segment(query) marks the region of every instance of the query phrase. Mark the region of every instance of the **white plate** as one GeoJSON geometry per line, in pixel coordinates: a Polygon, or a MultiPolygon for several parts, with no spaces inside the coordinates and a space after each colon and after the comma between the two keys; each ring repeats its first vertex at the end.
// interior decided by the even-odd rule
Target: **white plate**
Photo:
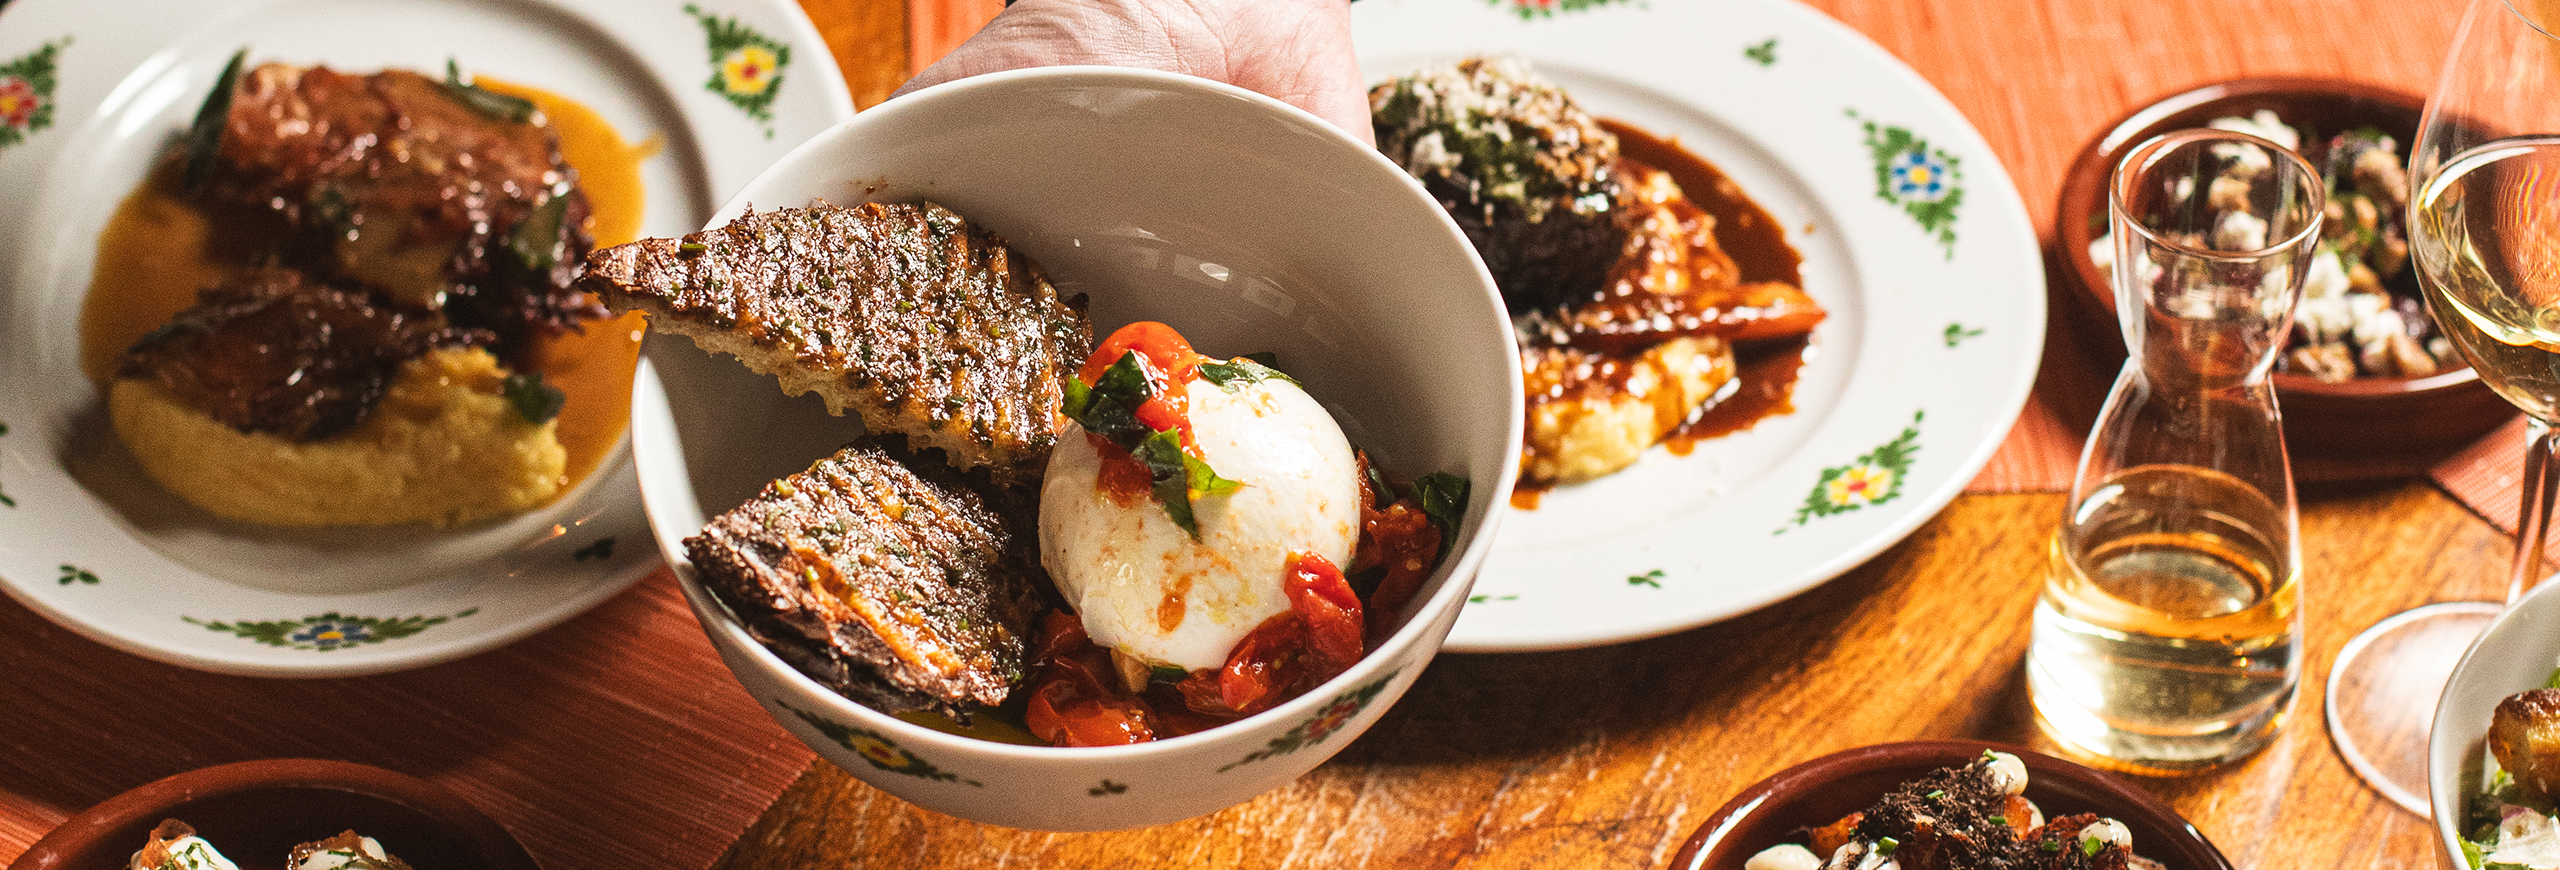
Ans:
{"type": "Polygon", "coordinates": [[[159,0],[14,0],[0,25],[0,287],[0,541],[0,588],[65,627],[136,654],[211,671],[272,676],[356,675],[426,665],[505,644],[588,609],[657,567],[626,449],[553,507],[506,522],[448,533],[419,527],[303,533],[225,523],[175,501],[138,473],[106,428],[98,395],[79,369],[78,322],[102,226],[169,138],[184,128],[231,53],[363,71],[393,66],[435,72],[451,57],[468,70],[561,93],[597,110],[628,140],[660,135],[665,147],[643,165],[646,234],[678,234],[698,227],[716,205],[803,139],[852,115],[851,101],[828,50],[791,0],[221,0],[172,9],[159,0]],[[713,51],[745,43],[788,49],[768,100],[732,99],[713,51]]]}
{"type": "Polygon", "coordinates": [[[2016,191],[1987,144],[1936,90],[1869,40],[1819,13],[1785,0],[1364,0],[1353,8],[1363,73],[1371,83],[1476,53],[1523,58],[1594,112],[1679,141],[1726,172],[1784,225],[1803,256],[1804,287],[1830,311],[1794,392],[1794,411],[1675,456],[1660,446],[1616,476],[1545,492],[1534,510],[1513,510],[1447,648],[1464,652],[1582,647],[1659,635],[1746,613],[1840,575],[1907,535],[1960,492],[2007,434],[2031,387],[2045,328],[2044,278],[2035,235],[2016,191]],[[1912,159],[1951,170],[1932,188],[1894,163],[1912,159]],[[1834,484],[1866,482],[1870,496],[1834,484]]]}

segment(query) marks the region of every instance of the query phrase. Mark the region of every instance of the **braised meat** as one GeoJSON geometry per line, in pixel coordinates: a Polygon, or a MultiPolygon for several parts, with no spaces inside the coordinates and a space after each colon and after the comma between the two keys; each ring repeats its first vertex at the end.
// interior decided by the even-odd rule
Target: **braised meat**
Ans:
{"type": "Polygon", "coordinates": [[[548,127],[530,103],[462,83],[399,70],[352,76],[325,68],[266,63],[236,78],[208,160],[188,182],[207,203],[270,212],[288,227],[275,253],[285,263],[380,290],[391,302],[414,310],[440,312],[458,326],[489,330],[500,338],[496,351],[513,369],[530,369],[533,339],[602,313],[570,287],[578,262],[593,244],[587,230],[589,206],[548,127]]]}
{"type": "Polygon", "coordinates": [[[270,268],[250,271],[200,293],[197,303],[142,339],[129,351],[116,376],[151,380],[166,385],[182,403],[240,431],[268,433],[294,441],[320,440],[357,424],[370,412],[404,364],[435,347],[487,344],[487,333],[446,327],[438,318],[390,307],[369,293],[313,283],[298,271],[270,268]]]}
{"type": "Polygon", "coordinates": [[[713,520],[684,544],[705,585],[733,609],[757,638],[800,670],[852,698],[886,711],[935,709],[965,721],[974,707],[998,705],[1025,678],[1029,628],[1039,608],[1035,533],[1020,493],[982,490],[935,461],[910,462],[876,444],[859,443],[768,486],[759,495],[713,520]]]}
{"type": "Polygon", "coordinates": [[[983,468],[1010,482],[1034,479],[1063,425],[1064,384],[1093,348],[1082,295],[1062,298],[1038,265],[1007,248],[1001,239],[935,204],[818,206],[750,214],[725,227],[676,239],[652,239],[595,251],[580,282],[615,310],[647,310],[654,328],[687,335],[706,350],[733,354],[754,371],[777,375],[786,393],[818,392],[833,413],[855,412],[869,428],[903,434],[920,446],[940,448],[960,467],[983,468]]]}
{"type": "Polygon", "coordinates": [[[1618,141],[1558,88],[1513,61],[1470,58],[1451,68],[1415,74],[1375,87],[1370,93],[1373,129],[1380,150],[1424,184],[1476,247],[1513,314],[1555,307],[1600,291],[1628,233],[1617,217],[1623,186],[1615,173],[1618,141]]]}
{"type": "Polygon", "coordinates": [[[1573,299],[1551,316],[1563,329],[1550,340],[1593,350],[1628,352],[1675,337],[1714,336],[1739,341],[1794,338],[1807,334],[1826,314],[1801,288],[1781,282],[1744,282],[1742,271],[1715,237],[1716,219],[1688,199],[1669,173],[1628,160],[1619,165],[1630,186],[1619,215],[1631,228],[1608,279],[1597,292],[1573,299]]]}

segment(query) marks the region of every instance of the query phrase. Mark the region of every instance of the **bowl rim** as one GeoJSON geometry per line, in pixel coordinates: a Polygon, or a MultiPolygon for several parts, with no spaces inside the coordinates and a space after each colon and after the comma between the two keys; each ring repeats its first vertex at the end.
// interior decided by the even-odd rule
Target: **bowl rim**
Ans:
{"type": "MultiPolygon", "coordinates": [[[[1412,605],[1412,615],[1345,672],[1271,709],[1203,731],[1124,746],[1066,747],[1013,744],[945,732],[870,708],[801,673],[748,633],[739,617],[701,584],[678,538],[657,534],[658,545],[688,599],[719,646],[735,646],[773,676],[826,706],[823,712],[850,718],[895,737],[901,744],[970,753],[998,762],[1121,762],[1179,753],[1225,743],[1256,728],[1299,720],[1355,684],[1382,679],[1377,672],[1420,647],[1426,664],[1489,556],[1518,471],[1523,398],[1515,388],[1508,392],[1507,439],[1496,453],[1497,480],[1470,484],[1486,500],[1464,548],[1452,551],[1435,573],[1441,585],[1431,597],[1412,605]]],[[[741,188],[705,224],[706,229],[720,227],[749,211],[755,193],[800,171],[833,142],[865,127],[896,123],[937,103],[969,101],[988,90],[1067,84],[1139,88],[1157,92],[1238,101],[1277,115],[1285,123],[1352,149],[1385,179],[1401,185],[1466,256],[1483,296],[1482,303],[1504,326],[1497,332],[1506,345],[1514,341],[1492,278],[1466,237],[1419,183],[1383,154],[1314,114],[1252,90],[1195,76],[1129,67],[1090,65],[1061,65],[994,72],[945,82],[888,100],[804,141],[741,188]]],[[[1520,382],[1517,347],[1503,355],[1506,383],[1520,382]]],[[[654,374],[635,379],[635,390],[654,387],[654,374]]],[[[641,488],[646,502],[651,475],[643,474],[641,488]]],[[[1402,674],[1408,684],[1420,674],[1402,674]]],[[[650,365],[645,347],[641,365],[650,365]]]]}
{"type": "MultiPolygon", "coordinates": [[[[2304,97],[2372,102],[2407,108],[2413,115],[2423,111],[2424,97],[2392,87],[2358,80],[2313,76],[2260,76],[2206,83],[2158,98],[2115,120],[2078,152],[2063,173],[2054,221],[2056,255],[2064,261],[2075,300],[2071,307],[2114,313],[2114,291],[2087,253],[2098,234],[2088,218],[2107,214],[2108,179],[2117,161],[2147,136],[2171,117],[2218,101],[2247,98],[2283,99],[2304,97]]],[[[2358,398],[2435,393],[2466,389],[2480,380],[2467,361],[2460,367],[2417,378],[2361,377],[2342,382],[2325,382],[2304,374],[2273,372],[2269,378],[2283,393],[2358,398]]],[[[2085,318],[2085,330],[2097,330],[2096,318],[2085,318]]]]}
{"type": "MultiPolygon", "coordinates": [[[[1699,870],[1737,825],[1779,796],[1797,793],[1845,777],[1901,767],[1928,768],[1947,766],[1992,750],[2017,755],[2032,772],[2030,790],[2052,775],[2122,802],[2105,814],[2123,821],[2139,821],[2154,829],[2180,832],[2216,862],[2212,866],[2192,870],[2234,870],[2227,857],[2191,823],[2149,793],[2107,773],[2066,759],[2007,743],[1964,739],[1931,739],[1873,744],[1840,750],[1791,765],[1741,790],[1704,820],[1686,840],[1667,867],[1699,870]]],[[[2157,859],[2160,853],[2136,847],[2138,852],[2157,859]]]]}
{"type": "Polygon", "coordinates": [[[102,838],[136,822],[152,822],[168,816],[179,806],[224,795],[282,789],[306,789],[348,792],[374,797],[408,808],[451,828],[493,870],[536,870],[540,866],[520,840],[497,821],[444,786],[407,774],[366,764],[315,758],[279,758],[232,762],[174,774],[128,790],[73,815],[39,839],[9,865],[9,870],[38,870],[57,866],[66,856],[84,853],[102,838]]]}

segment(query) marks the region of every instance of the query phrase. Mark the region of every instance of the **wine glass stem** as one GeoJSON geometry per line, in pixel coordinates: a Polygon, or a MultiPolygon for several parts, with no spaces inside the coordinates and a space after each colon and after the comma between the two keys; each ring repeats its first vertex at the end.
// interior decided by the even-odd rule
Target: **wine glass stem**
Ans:
{"type": "Polygon", "coordinates": [[[2540,577],[2546,533],[2552,514],[2555,484],[2560,478],[2553,473],[2553,454],[2560,441],[2555,439],[2552,426],[2540,418],[2528,415],[2528,445],[2520,488],[2521,502],[2518,517],[2517,549],[2511,565],[2507,602],[2513,604],[2540,577]]]}

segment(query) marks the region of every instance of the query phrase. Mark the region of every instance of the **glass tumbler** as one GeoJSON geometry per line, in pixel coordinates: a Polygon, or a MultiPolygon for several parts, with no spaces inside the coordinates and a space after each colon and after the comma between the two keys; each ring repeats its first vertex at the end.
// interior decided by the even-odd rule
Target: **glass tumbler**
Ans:
{"type": "Polygon", "coordinates": [[[2216,129],[2166,134],[2134,147],[2116,168],[2109,190],[2113,286],[2128,358],[2087,441],[2035,611],[2027,665],[2030,693],[2041,729],[2067,750],[2102,766],[2160,776],[2199,771],[2248,754],[2267,744],[2289,713],[2299,680],[2301,627],[2296,505],[2270,371],[2291,327],[2292,311],[2316,244],[2325,191],[2319,173],[2293,152],[2256,137],[2216,129]]]}

